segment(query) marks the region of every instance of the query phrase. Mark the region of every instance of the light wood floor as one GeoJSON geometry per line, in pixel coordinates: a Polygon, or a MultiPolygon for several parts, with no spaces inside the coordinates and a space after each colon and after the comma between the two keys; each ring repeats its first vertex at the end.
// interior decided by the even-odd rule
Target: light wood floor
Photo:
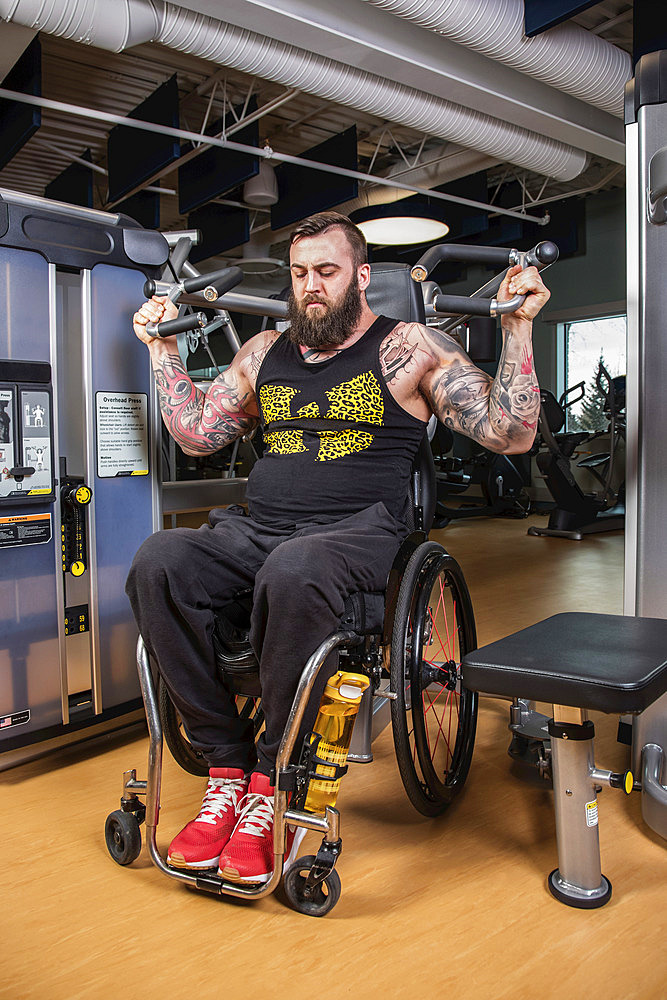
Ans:
{"type": "MultiPolygon", "coordinates": [[[[278,894],[250,905],[196,893],[164,878],[143,854],[131,868],[121,869],[110,860],[103,841],[104,817],[118,805],[123,769],[134,766],[145,777],[147,739],[143,734],[113,735],[1,773],[2,823],[0,934],[0,997],[16,1000],[154,996],[162,1000],[270,997],[293,1000],[314,996],[459,1000],[583,997],[653,1000],[666,997],[667,844],[642,825],[639,798],[607,789],[600,795],[600,829],[603,870],[613,883],[613,900],[601,910],[583,911],[563,906],[549,896],[544,879],[557,862],[551,793],[546,787],[511,776],[505,702],[484,699],[472,769],[464,794],[440,819],[427,821],[411,809],[400,783],[388,729],[375,744],[375,763],[350,769],[340,794],[345,852],[338,863],[344,890],[336,910],[320,921],[290,911],[278,894]]],[[[560,610],[621,611],[622,535],[599,535],[579,543],[526,537],[527,522],[476,519],[457,523],[437,535],[464,566],[475,604],[480,642],[487,642],[560,610]]],[[[159,842],[162,847],[199,806],[203,782],[180,771],[166,754],[159,842]]],[[[623,769],[628,752],[615,741],[616,718],[596,716],[598,766],[623,769]]],[[[309,833],[304,846],[315,849],[319,838],[309,833]]]]}

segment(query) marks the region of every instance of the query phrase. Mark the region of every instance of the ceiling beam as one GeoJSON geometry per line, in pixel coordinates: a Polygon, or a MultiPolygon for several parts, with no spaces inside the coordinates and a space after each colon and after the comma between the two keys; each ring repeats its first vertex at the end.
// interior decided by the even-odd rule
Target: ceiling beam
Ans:
{"type": "Polygon", "coordinates": [[[619,163],[625,160],[623,122],[612,115],[433,32],[360,0],[338,0],[334,5],[328,0],[227,0],[222,8],[218,0],[181,0],[181,6],[217,18],[222,14],[226,22],[328,57],[517,125],[619,163]]]}

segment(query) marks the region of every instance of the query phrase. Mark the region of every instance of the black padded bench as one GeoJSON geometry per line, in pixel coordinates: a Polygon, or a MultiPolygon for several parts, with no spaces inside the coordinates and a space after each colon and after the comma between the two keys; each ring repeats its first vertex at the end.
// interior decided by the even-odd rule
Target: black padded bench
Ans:
{"type": "Polygon", "coordinates": [[[667,690],[667,620],[584,613],[565,613],[550,618],[466,655],[462,662],[464,686],[474,691],[551,703],[554,717],[549,721],[559,864],[547,881],[553,896],[572,906],[591,908],[603,905],[611,896],[611,883],[601,873],[595,785],[606,784],[632,791],[632,774],[618,775],[595,768],[593,756],[594,724],[587,719],[587,710],[618,714],[640,714],[667,690]]]}

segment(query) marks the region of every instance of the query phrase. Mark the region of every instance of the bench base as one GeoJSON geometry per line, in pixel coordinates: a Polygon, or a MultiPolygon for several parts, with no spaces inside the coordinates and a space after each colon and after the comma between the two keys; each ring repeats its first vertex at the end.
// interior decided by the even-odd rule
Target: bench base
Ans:
{"type": "Polygon", "coordinates": [[[561,902],[574,907],[589,909],[602,907],[611,898],[612,890],[611,882],[603,875],[601,875],[601,883],[597,889],[586,889],[572,884],[564,880],[558,868],[550,873],[547,881],[548,887],[553,896],[561,902]]]}

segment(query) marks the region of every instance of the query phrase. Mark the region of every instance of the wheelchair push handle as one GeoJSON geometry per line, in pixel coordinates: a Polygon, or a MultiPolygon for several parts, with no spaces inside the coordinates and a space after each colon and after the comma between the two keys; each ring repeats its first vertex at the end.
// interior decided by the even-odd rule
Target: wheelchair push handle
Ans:
{"type": "Polygon", "coordinates": [[[149,279],[145,283],[143,289],[144,295],[148,298],[154,295],[166,295],[170,300],[175,302],[183,294],[192,294],[203,290],[204,298],[208,301],[212,302],[242,282],[244,275],[240,267],[229,267],[205,274],[197,274],[191,277],[172,282],[168,282],[149,279]]]}
{"type": "Polygon", "coordinates": [[[196,312],[168,321],[156,324],[150,323],[146,325],[146,332],[153,337],[165,338],[196,329],[200,329],[206,326],[208,320],[204,312],[196,312]]]}

